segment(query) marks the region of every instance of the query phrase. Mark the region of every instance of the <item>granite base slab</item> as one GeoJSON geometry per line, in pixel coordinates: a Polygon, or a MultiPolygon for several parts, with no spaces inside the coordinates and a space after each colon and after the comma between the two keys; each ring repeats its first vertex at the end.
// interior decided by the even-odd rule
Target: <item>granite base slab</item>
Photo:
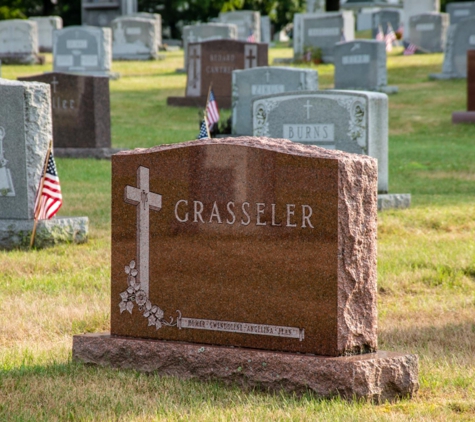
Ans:
{"type": "Polygon", "coordinates": [[[292,58],[274,58],[272,63],[275,64],[292,64],[294,61],[294,59],[292,58]]]}
{"type": "Polygon", "coordinates": [[[454,124],[467,123],[475,123],[475,111],[466,111],[462,112],[454,112],[452,115],[452,123],[454,124]]]}
{"type": "Polygon", "coordinates": [[[385,87],[381,87],[379,91],[380,92],[387,94],[387,95],[396,94],[398,93],[398,87],[396,86],[383,86],[385,87]]]}
{"type": "MultiPolygon", "coordinates": [[[[107,77],[111,80],[119,80],[121,76],[121,74],[117,72],[102,71],[90,72],[91,71],[85,72],[87,71],[81,72],[67,72],[61,71],[61,73],[66,73],[79,75],[88,76],[98,76],[107,77]]],[[[51,73],[49,72],[44,72],[47,73],[51,73]]]]}
{"type": "Polygon", "coordinates": [[[378,211],[381,211],[393,209],[402,209],[409,208],[411,204],[411,194],[378,194],[378,211]]]}
{"type": "MultiPolygon", "coordinates": [[[[39,248],[49,247],[61,243],[83,243],[87,242],[88,234],[88,226],[89,222],[88,217],[55,217],[49,220],[40,220],[37,226],[35,238],[34,247],[39,248]]],[[[13,220],[15,219],[4,220],[0,219],[0,250],[10,250],[20,248],[28,248],[29,246],[34,223],[34,220],[13,220]]]]}
{"type": "Polygon", "coordinates": [[[377,402],[391,401],[401,397],[413,397],[419,389],[418,374],[418,357],[415,355],[381,351],[362,355],[342,357],[332,357],[276,352],[261,350],[164,341],[111,336],[109,333],[79,335],[73,336],[73,359],[83,363],[123,369],[132,369],[143,372],[176,377],[183,379],[196,379],[202,381],[218,380],[227,384],[236,384],[245,389],[252,388],[301,394],[307,391],[311,391],[322,397],[340,396],[347,399],[362,398],[377,402]]]}
{"type": "Polygon", "coordinates": [[[66,158],[85,158],[106,159],[110,159],[112,155],[118,152],[126,150],[127,149],[109,148],[60,148],[54,147],[54,153],[55,157],[66,158]]]}
{"type": "MultiPolygon", "coordinates": [[[[173,106],[184,107],[205,107],[207,100],[207,96],[202,96],[198,97],[167,97],[167,105],[173,106]]],[[[220,109],[227,109],[231,108],[232,102],[232,97],[215,97],[218,105],[220,109]]]]}
{"type": "Polygon", "coordinates": [[[466,77],[461,76],[454,74],[443,73],[439,73],[437,74],[429,74],[429,79],[432,80],[441,80],[460,79],[466,79],[466,77]]]}

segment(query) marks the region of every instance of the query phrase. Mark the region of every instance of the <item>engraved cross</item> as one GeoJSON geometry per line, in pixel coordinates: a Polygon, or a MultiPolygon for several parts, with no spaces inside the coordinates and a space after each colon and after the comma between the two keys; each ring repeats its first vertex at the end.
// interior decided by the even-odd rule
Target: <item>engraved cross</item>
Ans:
{"type": "Polygon", "coordinates": [[[248,67],[250,68],[255,67],[255,63],[257,58],[257,56],[253,55],[253,50],[251,49],[250,48],[248,56],[246,56],[246,58],[248,61],[249,65],[248,67]]]}
{"type": "Polygon", "coordinates": [[[190,57],[193,68],[193,74],[192,78],[193,82],[193,87],[196,88],[197,78],[198,63],[198,59],[200,59],[200,55],[199,57],[196,47],[192,49],[192,54],[190,57]]]}
{"type": "Polygon", "coordinates": [[[53,93],[56,93],[56,85],[60,84],[59,83],[57,80],[55,76],[54,76],[52,81],[51,84],[53,87],[53,93]]]}
{"type": "Polygon", "coordinates": [[[309,104],[309,100],[307,100],[306,105],[302,106],[305,108],[306,108],[307,114],[307,121],[309,118],[309,112],[311,107],[313,107],[313,106],[309,104]]]}
{"type": "Polygon", "coordinates": [[[190,31],[190,33],[187,39],[189,43],[193,43],[196,39],[196,38],[193,33],[193,31],[190,31]]]}
{"type": "Polygon", "coordinates": [[[138,268],[139,272],[137,278],[142,290],[149,296],[149,210],[159,211],[162,206],[162,195],[149,191],[149,169],[140,165],[137,171],[137,180],[138,186],[134,187],[127,185],[124,191],[124,201],[137,207],[137,254],[138,268]]]}

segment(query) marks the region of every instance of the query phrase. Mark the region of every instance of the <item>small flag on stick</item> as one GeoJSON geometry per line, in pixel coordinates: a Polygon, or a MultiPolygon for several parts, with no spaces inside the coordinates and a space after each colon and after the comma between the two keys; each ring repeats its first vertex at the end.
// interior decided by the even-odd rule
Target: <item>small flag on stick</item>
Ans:
{"type": "Polygon", "coordinates": [[[211,86],[210,87],[206,109],[205,114],[206,112],[207,121],[210,129],[212,128],[214,124],[218,122],[220,117],[219,112],[218,106],[212,89],[211,86]]]}
{"type": "Polygon", "coordinates": [[[198,136],[197,139],[203,139],[210,138],[207,125],[206,118],[203,118],[202,123],[201,121],[200,131],[198,136]]]}
{"type": "Polygon", "coordinates": [[[256,41],[254,33],[251,29],[250,32],[250,33],[248,37],[247,38],[247,42],[255,43],[256,41]]]}
{"type": "Polygon", "coordinates": [[[417,50],[417,46],[409,42],[405,49],[403,53],[403,55],[411,55],[415,54],[417,50]]]}
{"type": "Polygon", "coordinates": [[[385,37],[386,47],[386,51],[388,52],[392,51],[393,46],[393,42],[397,40],[396,34],[395,33],[390,22],[388,22],[387,27],[387,33],[385,37]]]}
{"type": "Polygon", "coordinates": [[[378,33],[377,31],[376,38],[374,38],[378,41],[384,41],[384,33],[380,24],[378,27],[378,33]]]}

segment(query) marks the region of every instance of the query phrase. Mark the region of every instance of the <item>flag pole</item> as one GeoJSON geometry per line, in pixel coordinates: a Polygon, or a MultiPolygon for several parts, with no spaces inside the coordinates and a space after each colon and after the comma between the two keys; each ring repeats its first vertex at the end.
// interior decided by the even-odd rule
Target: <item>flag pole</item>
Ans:
{"type": "Polygon", "coordinates": [[[207,133],[209,138],[211,139],[209,127],[207,117],[207,109],[209,101],[211,91],[212,87],[212,81],[209,86],[209,87],[206,104],[204,113],[204,117],[207,133]]]}
{"type": "Polygon", "coordinates": [[[52,150],[52,140],[51,138],[49,145],[45,161],[38,191],[37,192],[37,197],[35,203],[36,207],[35,209],[34,224],[32,233],[30,241],[30,250],[34,243],[35,235],[38,222],[39,212],[40,208],[39,203],[41,199],[41,194],[43,187],[50,155],[52,150]]]}

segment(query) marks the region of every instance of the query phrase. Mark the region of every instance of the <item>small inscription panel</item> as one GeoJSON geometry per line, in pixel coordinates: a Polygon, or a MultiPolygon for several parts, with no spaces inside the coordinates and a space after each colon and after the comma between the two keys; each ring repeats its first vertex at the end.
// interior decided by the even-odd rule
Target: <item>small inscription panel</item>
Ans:
{"type": "Polygon", "coordinates": [[[434,23],[422,23],[420,24],[416,24],[416,30],[421,32],[426,31],[432,31],[436,28],[435,27],[434,23]]]}
{"type": "Polygon", "coordinates": [[[82,55],[81,58],[81,65],[87,67],[97,67],[98,65],[98,56],[96,55],[82,55]]]}
{"type": "Polygon", "coordinates": [[[75,39],[71,40],[67,40],[66,42],[66,45],[68,49],[87,49],[88,45],[88,44],[87,40],[75,39]]]}
{"type": "Polygon", "coordinates": [[[343,56],[342,59],[342,64],[346,65],[355,64],[365,64],[370,63],[370,58],[369,54],[362,54],[360,55],[353,55],[343,56]]]}
{"type": "Polygon", "coordinates": [[[141,28],[139,27],[127,27],[125,31],[127,35],[141,35],[141,28]]]}
{"type": "Polygon", "coordinates": [[[332,27],[334,28],[310,28],[308,31],[308,36],[338,36],[340,33],[340,28],[336,27],[332,27]]]}
{"type": "Polygon", "coordinates": [[[330,142],[334,144],[334,124],[283,124],[283,130],[284,138],[294,141],[306,143],[304,142],[330,142]]]}
{"type": "Polygon", "coordinates": [[[285,86],[282,84],[253,84],[251,87],[251,94],[254,95],[267,95],[286,92],[285,91],[285,86]]]}
{"type": "Polygon", "coordinates": [[[462,17],[469,16],[470,14],[470,10],[468,9],[459,9],[454,11],[454,16],[457,17],[462,17]]]}
{"type": "Polygon", "coordinates": [[[65,67],[69,67],[73,66],[74,61],[72,55],[56,55],[55,59],[56,61],[57,66],[65,67]]]}

